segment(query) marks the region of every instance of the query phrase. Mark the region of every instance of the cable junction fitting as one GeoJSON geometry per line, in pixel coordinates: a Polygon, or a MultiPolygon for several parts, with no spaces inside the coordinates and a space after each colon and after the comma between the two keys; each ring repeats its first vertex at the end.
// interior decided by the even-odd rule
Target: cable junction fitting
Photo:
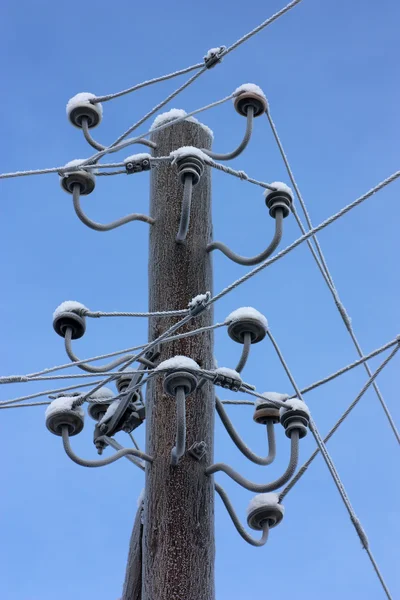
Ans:
{"type": "Polygon", "coordinates": [[[188,309],[191,316],[196,316],[200,314],[209,308],[209,302],[211,298],[211,293],[212,292],[208,291],[203,294],[200,294],[194,297],[188,304],[188,309]]]}
{"type": "Polygon", "coordinates": [[[205,67],[209,70],[221,62],[224,54],[226,50],[226,46],[222,46],[218,47],[209,49],[204,58],[205,67]]]}
{"type": "Polygon", "coordinates": [[[146,153],[141,153],[127,157],[124,161],[125,167],[127,174],[132,174],[151,170],[151,155],[146,153]]]}
{"type": "Polygon", "coordinates": [[[178,232],[176,238],[177,243],[184,243],[186,239],[190,223],[191,206],[193,186],[197,185],[204,171],[204,162],[198,154],[192,154],[188,153],[181,157],[177,157],[175,161],[178,171],[178,175],[184,187],[183,194],[180,223],[178,232]]]}

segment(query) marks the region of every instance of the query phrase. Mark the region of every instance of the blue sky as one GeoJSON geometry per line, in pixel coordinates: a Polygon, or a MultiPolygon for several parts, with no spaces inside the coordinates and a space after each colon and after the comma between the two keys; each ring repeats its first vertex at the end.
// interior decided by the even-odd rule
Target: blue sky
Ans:
{"type": "MultiPolygon", "coordinates": [[[[362,2],[304,0],[300,5],[229,56],[168,106],[191,110],[227,95],[244,82],[261,85],[315,225],[398,169],[398,23],[400,9],[393,0],[362,2]]],[[[92,154],[82,137],[66,120],[65,103],[80,90],[104,94],[200,61],[208,48],[231,43],[281,7],[283,2],[254,0],[248,7],[238,0],[192,4],[182,1],[143,3],[31,2],[4,3],[0,42],[3,65],[0,119],[2,145],[0,163],[2,172],[59,165],[92,154]]],[[[45,429],[43,407],[0,411],[2,471],[0,560],[2,565],[0,597],[9,600],[115,600],[120,595],[130,532],[144,476],[125,460],[103,469],[85,470],[67,459],[58,440],[45,429]]],[[[61,190],[56,175],[1,181],[0,251],[3,285],[0,301],[1,369],[4,374],[27,373],[67,361],[61,341],[52,330],[52,311],[63,300],[76,299],[94,310],[147,310],[147,265],[138,266],[137,257],[147,255],[148,225],[136,222],[107,234],[86,229],[74,214],[70,197],[61,190]]],[[[375,600],[384,596],[323,462],[319,457],[285,501],[286,517],[263,549],[250,548],[238,535],[220,501],[216,498],[217,600],[252,598],[307,598],[375,600]]],[[[305,243],[215,305],[218,322],[238,306],[253,305],[265,314],[299,385],[305,386],[354,360],[357,354],[305,243]]],[[[397,181],[319,235],[336,284],[366,353],[399,334],[398,220],[400,216],[397,181]]],[[[400,530],[398,514],[399,487],[394,477],[398,447],[373,391],[369,391],[328,446],[352,503],[369,536],[371,547],[395,598],[400,592],[396,555],[400,530]]],[[[215,236],[245,255],[256,254],[266,246],[273,228],[259,188],[215,171],[213,175],[213,212],[215,236]]],[[[134,211],[148,211],[148,174],[133,177],[102,178],[84,206],[91,217],[104,222],[134,211]]],[[[106,104],[102,123],[95,133],[99,140],[107,144],[181,83],[173,79],[106,104]]],[[[120,349],[145,341],[146,322],[118,320],[90,320],[85,337],[76,344],[76,352],[82,357],[120,349]]],[[[326,433],[367,380],[362,367],[307,395],[306,399],[322,433],[326,433]]],[[[258,119],[249,148],[230,164],[264,181],[289,181],[265,118],[258,119]]],[[[278,460],[267,469],[250,464],[240,455],[216,419],[216,456],[258,482],[274,479],[286,467],[288,444],[282,430],[278,432],[278,460]]],[[[293,391],[268,341],[256,346],[243,376],[260,390],[293,391]]],[[[203,114],[202,120],[215,131],[215,150],[228,151],[239,142],[245,125],[229,103],[203,114]]],[[[251,407],[230,407],[229,414],[254,451],[265,453],[263,432],[252,420],[251,407]]],[[[379,377],[380,388],[399,425],[397,357],[379,377]]],[[[248,270],[214,252],[215,292],[248,270]]],[[[222,330],[217,330],[215,353],[220,365],[234,367],[240,350],[222,330]]],[[[51,388],[53,381],[0,387],[1,400],[51,388]]],[[[242,519],[252,494],[219,475],[242,519]]],[[[89,419],[83,433],[72,441],[80,455],[95,457],[89,419]]],[[[300,234],[293,217],[285,221],[283,248],[300,234]]],[[[314,450],[314,442],[310,435],[301,443],[301,463],[314,450]]],[[[378,366],[384,355],[370,364],[378,366]]]]}

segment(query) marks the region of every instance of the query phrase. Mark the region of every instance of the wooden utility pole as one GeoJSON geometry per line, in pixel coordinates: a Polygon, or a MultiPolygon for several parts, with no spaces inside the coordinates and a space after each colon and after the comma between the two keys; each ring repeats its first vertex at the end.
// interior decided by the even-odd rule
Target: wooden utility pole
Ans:
{"type": "MultiPolygon", "coordinates": [[[[146,467],[146,471],[142,547],[142,600],[214,600],[214,497],[213,478],[204,475],[205,467],[212,462],[215,400],[213,385],[208,382],[186,399],[186,452],[177,466],[171,466],[171,451],[175,444],[176,426],[176,401],[163,392],[163,376],[151,379],[147,387],[146,412],[146,452],[154,457],[154,462],[146,467]],[[206,442],[207,454],[199,462],[188,453],[188,449],[196,442],[206,442]]],[[[190,225],[185,243],[177,244],[176,237],[180,223],[183,189],[176,166],[169,163],[160,163],[151,171],[151,216],[156,220],[150,229],[149,274],[149,311],[159,311],[185,308],[194,296],[212,290],[212,271],[211,258],[205,247],[212,239],[210,167],[206,167],[199,182],[193,189],[190,225]]],[[[165,156],[175,149],[186,146],[211,149],[212,135],[198,123],[183,121],[151,136],[157,146],[154,156],[165,156]]],[[[213,369],[213,331],[161,345],[161,361],[179,355],[190,357],[205,369],[213,369]]],[[[154,340],[180,317],[158,317],[149,319],[149,340],[154,340]]],[[[179,332],[213,324],[212,308],[191,320],[179,332]]],[[[124,600],[132,600],[125,592],[124,600]]]]}

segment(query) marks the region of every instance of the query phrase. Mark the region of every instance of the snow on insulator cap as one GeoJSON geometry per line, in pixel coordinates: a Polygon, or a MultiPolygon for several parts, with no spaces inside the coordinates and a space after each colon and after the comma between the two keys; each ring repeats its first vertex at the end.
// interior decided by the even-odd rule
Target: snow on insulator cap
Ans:
{"type": "Polygon", "coordinates": [[[310,417],[310,411],[306,403],[303,401],[297,398],[293,398],[286,401],[287,408],[283,407],[280,408],[280,416],[282,417],[287,411],[291,409],[294,410],[300,410],[306,412],[310,417]]]}
{"type": "MultiPolygon", "coordinates": [[[[187,114],[185,110],[173,108],[171,110],[161,114],[156,117],[150,128],[150,131],[153,131],[160,126],[172,121],[186,116],[187,114]]],[[[213,140],[214,136],[213,132],[210,128],[193,117],[189,117],[184,120],[195,123],[201,126],[211,137],[213,140]]]]}
{"type": "Polygon", "coordinates": [[[275,401],[279,402],[283,402],[287,400],[288,396],[289,395],[285,394],[274,392],[265,392],[261,395],[266,399],[258,398],[255,401],[255,406],[259,406],[265,404],[267,400],[268,401],[272,403],[275,401]]]}
{"type": "Polygon", "coordinates": [[[242,381],[240,374],[235,370],[230,368],[224,367],[218,367],[213,371],[217,374],[225,376],[230,378],[236,380],[242,381]]]}
{"type": "Polygon", "coordinates": [[[56,308],[53,314],[53,320],[61,314],[67,312],[74,312],[80,315],[86,313],[88,310],[86,306],[79,302],[75,301],[64,301],[56,308]]]}
{"type": "MultiPolygon", "coordinates": [[[[291,188],[286,184],[282,182],[277,181],[269,184],[271,187],[276,188],[277,191],[286,192],[290,197],[293,203],[294,197],[293,192],[291,188]]],[[[266,189],[263,193],[265,197],[269,196],[273,191],[269,189],[266,189]]]]}
{"type": "Polygon", "coordinates": [[[46,409],[45,414],[46,419],[54,414],[65,412],[73,410],[75,412],[84,419],[84,412],[83,408],[79,406],[73,408],[72,406],[77,397],[75,396],[67,397],[69,396],[65,396],[54,399],[46,409]]]}
{"type": "MultiPolygon", "coordinates": [[[[90,101],[96,99],[97,96],[95,94],[86,92],[81,92],[70,98],[66,106],[66,111],[68,118],[72,110],[84,103],[91,104],[89,105],[93,106],[90,101]]],[[[102,116],[103,110],[101,103],[96,103],[96,105],[99,109],[102,116]]]]}
{"type": "Polygon", "coordinates": [[[267,493],[259,494],[253,497],[250,502],[247,509],[247,515],[260,508],[267,507],[276,507],[278,504],[283,514],[284,512],[284,506],[279,503],[279,495],[273,492],[271,493],[267,493]]]}
{"type": "Polygon", "coordinates": [[[240,86],[234,91],[234,95],[236,96],[242,94],[240,93],[250,92],[259,95],[265,99],[267,102],[267,99],[263,91],[258,85],[252,83],[248,83],[240,86]]]}
{"type": "Polygon", "coordinates": [[[204,161],[209,160],[209,157],[200,149],[196,147],[190,146],[185,146],[175,150],[171,152],[169,156],[173,158],[173,164],[177,160],[190,156],[195,156],[204,161]]]}
{"type": "Polygon", "coordinates": [[[109,421],[116,411],[120,403],[120,399],[116,399],[118,400],[114,400],[108,407],[107,410],[102,418],[99,422],[99,426],[100,425],[109,421]]]}
{"type": "Polygon", "coordinates": [[[149,160],[153,157],[148,153],[136,153],[138,154],[131,155],[125,158],[124,161],[125,164],[129,162],[141,161],[146,159],[149,160]]]}
{"type": "Polygon", "coordinates": [[[155,370],[176,369],[180,368],[185,369],[197,370],[201,367],[191,358],[185,356],[177,355],[160,363],[155,370]]]}
{"type": "Polygon", "coordinates": [[[98,390],[97,390],[90,395],[89,398],[91,401],[96,400],[94,401],[110,400],[114,397],[114,393],[110,388],[106,387],[103,387],[98,390]]]}
{"type": "Polygon", "coordinates": [[[268,329],[268,322],[265,316],[253,307],[242,307],[237,309],[232,312],[226,317],[225,322],[227,324],[238,321],[246,319],[257,319],[261,323],[262,323],[266,332],[268,329]]]}

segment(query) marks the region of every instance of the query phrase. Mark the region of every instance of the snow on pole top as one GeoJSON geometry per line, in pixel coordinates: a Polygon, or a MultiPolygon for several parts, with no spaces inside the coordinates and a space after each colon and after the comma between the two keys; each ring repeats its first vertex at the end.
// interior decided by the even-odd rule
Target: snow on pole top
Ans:
{"type": "Polygon", "coordinates": [[[268,329],[268,322],[265,316],[253,307],[242,307],[237,309],[232,312],[226,317],[225,322],[227,324],[234,323],[232,322],[248,319],[256,319],[261,323],[262,323],[266,332],[268,329]]]}
{"type": "MultiPolygon", "coordinates": [[[[176,109],[174,108],[170,110],[157,116],[150,127],[150,131],[153,131],[160,126],[172,121],[186,116],[187,114],[185,110],[181,109],[176,109]]],[[[213,132],[210,128],[193,117],[188,117],[186,120],[197,124],[201,126],[211,137],[213,140],[214,136],[213,132]]]]}
{"type": "Polygon", "coordinates": [[[196,156],[203,161],[209,161],[209,157],[200,149],[196,147],[190,146],[184,146],[171,152],[169,156],[173,158],[173,164],[176,160],[184,158],[188,156],[196,156]]]}
{"type": "Polygon", "coordinates": [[[304,411],[307,415],[311,416],[310,414],[310,410],[305,402],[297,398],[293,398],[286,401],[287,408],[285,407],[281,407],[279,413],[280,411],[280,417],[282,417],[287,411],[291,409],[304,411]]]}
{"type": "Polygon", "coordinates": [[[201,367],[191,358],[185,356],[177,355],[160,363],[156,368],[155,371],[159,370],[170,369],[178,369],[180,368],[185,369],[197,370],[201,367]]]}
{"type": "Polygon", "coordinates": [[[106,387],[103,387],[98,390],[94,392],[89,396],[89,400],[98,402],[105,401],[109,401],[114,397],[114,393],[110,388],[106,387]]]}
{"type": "Polygon", "coordinates": [[[46,409],[45,414],[46,419],[52,415],[57,413],[70,411],[72,410],[78,414],[82,417],[84,417],[84,410],[80,407],[72,407],[73,402],[77,400],[77,396],[65,396],[54,399],[46,409]]]}
{"type": "Polygon", "coordinates": [[[152,158],[151,154],[147,153],[136,153],[138,154],[131,155],[129,156],[124,159],[124,163],[139,161],[146,159],[150,160],[152,158]]]}
{"type": "Polygon", "coordinates": [[[282,510],[282,515],[284,512],[284,506],[279,503],[279,495],[273,492],[271,493],[267,493],[259,494],[253,497],[250,502],[247,509],[247,515],[260,508],[269,507],[275,507],[279,504],[280,509],[282,510]]]}
{"type": "MultiPolygon", "coordinates": [[[[93,104],[89,101],[96,99],[97,96],[95,94],[86,92],[82,92],[77,94],[68,100],[66,107],[66,111],[68,118],[71,112],[76,108],[82,105],[82,103],[93,104]]],[[[103,111],[101,103],[97,103],[96,105],[99,109],[102,116],[103,111]]]]}
{"type": "Polygon", "coordinates": [[[85,314],[88,310],[86,306],[79,302],[75,301],[64,301],[56,308],[53,314],[53,320],[61,314],[67,312],[74,312],[78,314],[85,314]]]}
{"type": "MultiPolygon", "coordinates": [[[[282,182],[277,181],[269,184],[271,187],[276,188],[277,191],[286,192],[290,197],[293,203],[294,198],[292,189],[286,184],[282,182]]],[[[264,192],[264,196],[266,197],[272,193],[273,193],[270,189],[266,189],[264,192]]]]}
{"type": "Polygon", "coordinates": [[[234,91],[234,95],[237,96],[241,94],[242,93],[248,92],[256,94],[262,97],[267,101],[267,99],[263,91],[258,85],[252,83],[248,83],[240,86],[234,91]]]}
{"type": "Polygon", "coordinates": [[[264,404],[268,401],[272,403],[277,402],[284,402],[287,400],[288,396],[289,395],[285,394],[274,392],[265,392],[261,395],[266,399],[258,398],[255,401],[255,406],[259,406],[264,404]]]}

